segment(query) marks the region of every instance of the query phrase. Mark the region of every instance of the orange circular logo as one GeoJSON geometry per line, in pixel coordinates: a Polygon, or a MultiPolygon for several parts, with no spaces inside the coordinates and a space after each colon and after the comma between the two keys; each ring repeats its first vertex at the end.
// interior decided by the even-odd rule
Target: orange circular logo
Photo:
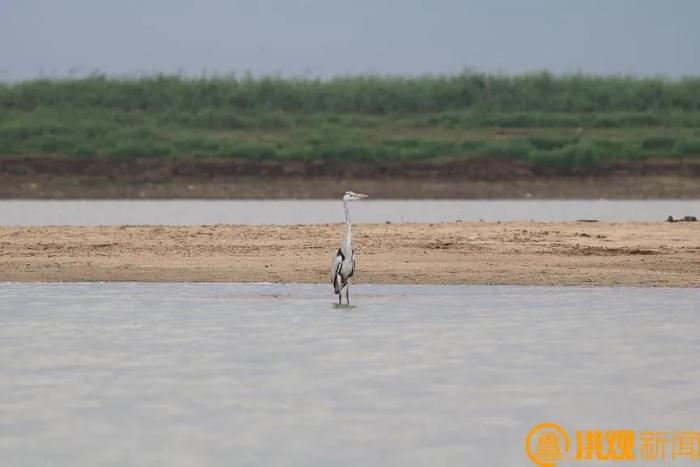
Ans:
{"type": "Polygon", "coordinates": [[[529,431],[525,440],[525,450],[528,457],[534,464],[540,467],[556,467],[557,463],[569,452],[570,446],[569,438],[565,430],[558,425],[551,423],[542,423],[535,426],[529,431]]]}

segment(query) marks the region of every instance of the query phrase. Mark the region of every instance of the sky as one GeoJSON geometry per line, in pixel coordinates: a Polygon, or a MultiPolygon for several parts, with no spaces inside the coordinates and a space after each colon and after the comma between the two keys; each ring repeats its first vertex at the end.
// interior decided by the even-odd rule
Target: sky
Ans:
{"type": "Polygon", "coordinates": [[[0,0],[0,80],[11,81],[46,76],[80,76],[96,72],[124,77],[158,73],[205,74],[271,74],[300,77],[328,77],[360,73],[409,75],[451,73],[469,70],[509,74],[547,70],[556,73],[579,73],[648,75],[674,77],[700,74],[700,0],[691,0],[236,0],[0,0]]]}

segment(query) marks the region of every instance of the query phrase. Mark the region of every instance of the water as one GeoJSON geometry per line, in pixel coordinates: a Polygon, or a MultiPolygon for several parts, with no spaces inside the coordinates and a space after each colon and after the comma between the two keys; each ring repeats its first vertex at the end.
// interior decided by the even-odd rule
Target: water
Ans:
{"type": "Polygon", "coordinates": [[[353,308],[335,308],[328,285],[226,284],[110,284],[0,284],[0,458],[3,466],[402,466],[530,466],[523,453],[524,436],[535,423],[556,422],[568,429],[620,429],[667,431],[700,431],[700,323],[697,291],[688,289],[598,289],[491,286],[356,286],[353,308]]]}
{"type": "MultiPolygon", "coordinates": [[[[0,225],[91,225],[156,224],[171,225],[228,224],[297,224],[330,223],[343,221],[342,202],[333,200],[143,200],[79,201],[13,200],[0,202],[0,225]]],[[[445,222],[458,220],[471,221],[507,221],[511,220],[568,221],[583,219],[618,222],[633,221],[663,221],[670,215],[677,217],[688,215],[700,216],[700,200],[435,200],[366,200],[352,205],[353,220],[360,223],[405,222],[445,222]]]]}

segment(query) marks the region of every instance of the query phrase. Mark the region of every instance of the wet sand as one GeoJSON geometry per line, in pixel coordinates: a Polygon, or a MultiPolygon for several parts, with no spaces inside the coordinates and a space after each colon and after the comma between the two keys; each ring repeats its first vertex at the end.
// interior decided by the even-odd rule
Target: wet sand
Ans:
{"type": "MultiPolygon", "coordinates": [[[[700,287],[700,225],[696,222],[660,223],[622,223],[459,222],[439,224],[379,224],[354,226],[354,239],[357,252],[356,283],[506,284],[578,286],[629,286],[700,287]]],[[[229,225],[178,227],[148,226],[92,227],[0,227],[0,281],[172,281],[291,282],[313,283],[328,281],[330,261],[342,235],[342,224],[327,225],[269,226],[235,226],[229,225]]]]}

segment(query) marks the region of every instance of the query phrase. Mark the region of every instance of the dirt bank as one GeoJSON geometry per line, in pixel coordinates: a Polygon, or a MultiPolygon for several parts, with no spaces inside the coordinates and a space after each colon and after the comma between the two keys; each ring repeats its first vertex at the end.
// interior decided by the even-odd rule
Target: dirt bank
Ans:
{"type": "MultiPolygon", "coordinates": [[[[526,222],[357,225],[354,230],[358,259],[357,283],[517,284],[535,285],[700,287],[700,225],[695,222],[667,223],[546,223],[526,222]]],[[[288,226],[220,226],[170,227],[153,226],[0,228],[0,281],[251,281],[326,282],[332,254],[341,236],[342,225],[288,226]]]]}
{"type": "Polygon", "coordinates": [[[562,169],[530,167],[521,162],[497,157],[393,163],[341,163],[328,161],[294,162],[241,160],[143,159],[114,160],[110,159],[22,158],[3,157],[0,161],[0,198],[94,198],[335,198],[349,186],[359,191],[365,191],[377,198],[601,198],[700,198],[700,161],[665,160],[619,163],[597,168],[562,169]]]}

